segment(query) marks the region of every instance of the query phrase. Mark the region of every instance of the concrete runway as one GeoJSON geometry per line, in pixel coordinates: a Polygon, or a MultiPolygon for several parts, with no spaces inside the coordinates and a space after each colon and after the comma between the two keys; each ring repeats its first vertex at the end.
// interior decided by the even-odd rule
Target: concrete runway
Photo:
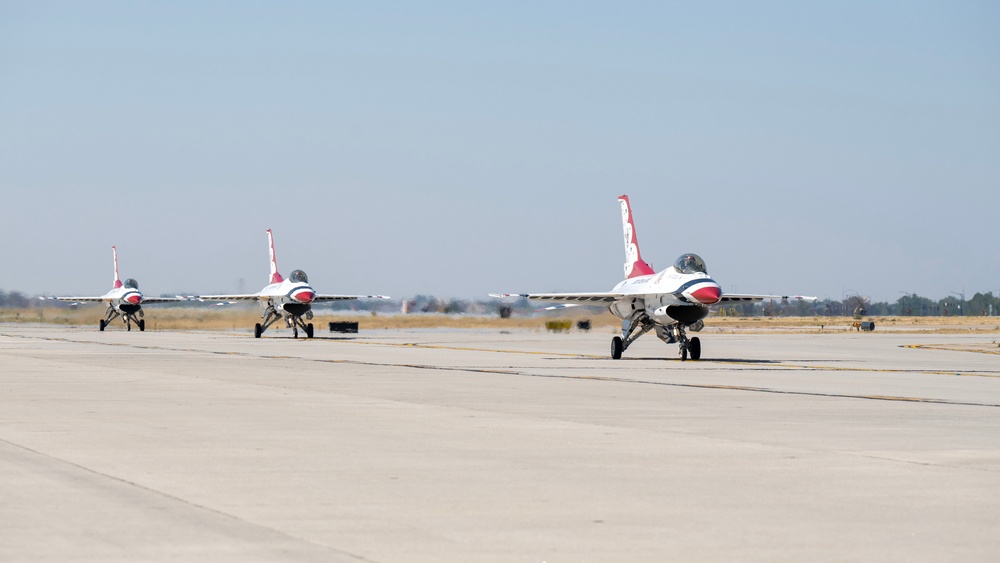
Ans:
{"type": "Polygon", "coordinates": [[[0,561],[669,561],[999,561],[1000,543],[1000,355],[905,346],[1000,342],[1000,335],[859,334],[763,335],[702,333],[704,360],[680,363],[675,350],[647,334],[616,362],[607,357],[611,335],[440,331],[375,331],[348,336],[293,341],[285,330],[255,340],[249,333],[150,332],[0,325],[0,561]]]}

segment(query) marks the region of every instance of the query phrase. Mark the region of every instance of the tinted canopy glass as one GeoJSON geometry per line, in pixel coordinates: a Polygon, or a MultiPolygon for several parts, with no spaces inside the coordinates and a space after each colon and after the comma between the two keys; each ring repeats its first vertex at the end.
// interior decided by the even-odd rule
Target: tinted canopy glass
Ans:
{"type": "Polygon", "coordinates": [[[707,269],[705,263],[702,258],[695,254],[683,254],[674,262],[674,268],[678,271],[685,274],[700,273],[707,273],[707,269]]]}
{"type": "Polygon", "coordinates": [[[300,283],[308,283],[308,279],[307,275],[304,271],[300,270],[295,270],[290,273],[289,279],[293,282],[300,283]]]}
{"type": "Polygon", "coordinates": [[[131,278],[127,278],[123,283],[124,287],[132,289],[138,289],[138,283],[135,279],[131,278]]]}

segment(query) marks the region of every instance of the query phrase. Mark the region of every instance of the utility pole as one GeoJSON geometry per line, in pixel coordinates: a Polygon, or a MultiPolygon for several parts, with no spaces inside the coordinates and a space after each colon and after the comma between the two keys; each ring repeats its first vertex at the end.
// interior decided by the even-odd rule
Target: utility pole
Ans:
{"type": "Polygon", "coordinates": [[[961,293],[955,292],[948,292],[952,294],[960,297],[959,312],[959,316],[964,316],[964,306],[965,302],[964,291],[964,285],[961,293]]]}

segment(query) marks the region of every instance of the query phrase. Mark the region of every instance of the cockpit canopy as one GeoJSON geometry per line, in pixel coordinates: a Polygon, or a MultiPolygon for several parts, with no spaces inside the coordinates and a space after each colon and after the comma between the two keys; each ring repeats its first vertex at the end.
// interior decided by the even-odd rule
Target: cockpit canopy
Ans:
{"type": "Polygon", "coordinates": [[[304,271],[300,270],[295,270],[290,273],[289,280],[296,283],[308,283],[308,276],[304,271]]]}
{"type": "Polygon", "coordinates": [[[138,283],[135,279],[131,278],[129,278],[124,281],[123,286],[126,288],[138,290],[139,286],[138,287],[138,283]]]}
{"type": "Polygon", "coordinates": [[[695,254],[689,254],[682,254],[674,263],[674,267],[677,271],[685,274],[702,273],[707,274],[707,269],[705,263],[702,258],[695,254]]]}

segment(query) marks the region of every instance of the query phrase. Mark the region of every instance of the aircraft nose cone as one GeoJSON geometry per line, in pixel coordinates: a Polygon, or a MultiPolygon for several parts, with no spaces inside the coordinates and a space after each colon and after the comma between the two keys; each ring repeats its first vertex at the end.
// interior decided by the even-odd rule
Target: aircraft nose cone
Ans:
{"type": "Polygon", "coordinates": [[[132,304],[139,304],[141,301],[141,295],[137,294],[131,294],[126,297],[126,301],[127,301],[132,304]]]}
{"type": "Polygon", "coordinates": [[[721,297],[721,288],[713,285],[711,286],[704,286],[694,291],[689,295],[702,304],[707,305],[718,303],[721,297]]]}
{"type": "Polygon", "coordinates": [[[297,292],[293,294],[293,298],[300,302],[305,303],[310,303],[314,298],[314,293],[309,290],[303,290],[297,292]]]}

